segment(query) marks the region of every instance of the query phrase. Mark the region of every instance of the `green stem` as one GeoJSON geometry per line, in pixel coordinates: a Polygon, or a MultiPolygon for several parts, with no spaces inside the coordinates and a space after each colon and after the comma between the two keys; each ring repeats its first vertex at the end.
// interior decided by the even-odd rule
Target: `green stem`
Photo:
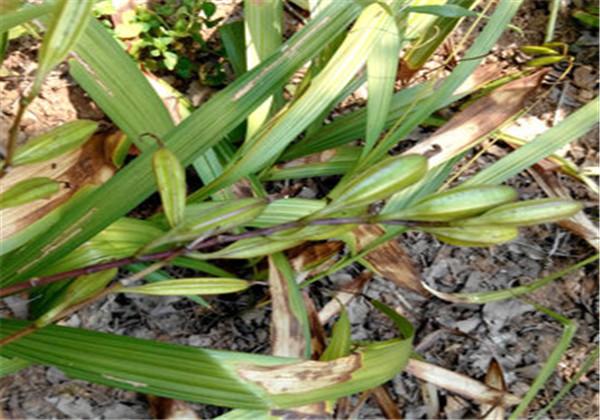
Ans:
{"type": "Polygon", "coordinates": [[[600,350],[600,347],[597,346],[593,352],[585,359],[579,370],[574,377],[570,380],[568,384],[563,387],[557,395],[553,398],[551,402],[538,412],[536,414],[533,420],[539,420],[561,400],[579,381],[582,376],[589,371],[592,366],[597,363],[600,350]]]}
{"type": "Polygon", "coordinates": [[[536,309],[555,319],[564,326],[563,333],[558,343],[548,358],[537,376],[518,406],[511,414],[509,420],[517,419],[523,415],[532,401],[548,379],[552,375],[562,356],[568,348],[576,331],[577,327],[575,322],[549,309],[531,302],[530,303],[536,307],[536,309]]]}
{"type": "Polygon", "coordinates": [[[560,6],[560,0],[551,0],[549,8],[549,16],[546,29],[546,34],[544,39],[544,43],[548,43],[552,41],[554,37],[555,28],[559,10],[560,6]]]}

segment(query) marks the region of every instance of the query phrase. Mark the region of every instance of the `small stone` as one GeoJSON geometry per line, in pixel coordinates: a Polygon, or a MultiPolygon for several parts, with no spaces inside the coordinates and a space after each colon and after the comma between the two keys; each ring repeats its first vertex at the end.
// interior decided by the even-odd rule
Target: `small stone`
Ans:
{"type": "Polygon", "coordinates": [[[56,368],[52,367],[51,367],[47,369],[46,373],[46,377],[48,381],[52,384],[56,384],[61,383],[66,381],[67,379],[63,372],[56,368]]]}
{"type": "Polygon", "coordinates": [[[455,323],[456,328],[462,332],[467,333],[469,333],[475,330],[479,324],[479,320],[476,318],[472,318],[465,320],[459,321],[455,323]]]}
{"type": "Polygon", "coordinates": [[[484,305],[483,312],[483,318],[492,332],[498,332],[509,321],[527,312],[534,310],[533,306],[521,302],[516,300],[491,302],[484,305]]]}
{"type": "Polygon", "coordinates": [[[573,73],[573,81],[575,85],[583,89],[591,90],[593,91],[598,82],[598,75],[596,71],[590,66],[580,66],[575,69],[573,73]]]}

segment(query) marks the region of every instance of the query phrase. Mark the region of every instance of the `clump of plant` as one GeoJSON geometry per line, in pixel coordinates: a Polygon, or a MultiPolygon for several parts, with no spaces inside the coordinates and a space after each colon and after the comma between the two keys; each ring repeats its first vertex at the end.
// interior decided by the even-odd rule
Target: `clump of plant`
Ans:
{"type": "MultiPolygon", "coordinates": [[[[219,60],[221,53],[212,49],[202,35],[203,29],[215,27],[221,19],[213,19],[216,9],[215,4],[209,0],[162,0],[128,10],[120,14],[120,22],[113,27],[114,35],[124,43],[129,54],[149,71],[161,73],[172,72],[181,78],[187,80],[199,77],[204,84],[212,86],[224,84],[225,72],[219,60]]],[[[96,13],[109,27],[113,26],[108,18],[116,12],[109,0],[96,4],[96,13]]]]}
{"type": "MultiPolygon", "coordinates": [[[[196,110],[182,99],[170,114],[159,96],[104,25],[91,17],[92,1],[61,0],[14,10],[6,20],[16,26],[37,18],[46,29],[33,88],[21,102],[2,166],[7,187],[0,197],[1,216],[30,215],[24,227],[1,240],[0,297],[29,292],[33,303],[29,320],[3,319],[0,325],[2,374],[10,374],[32,363],[56,366],[74,378],[149,394],[234,408],[230,416],[294,416],[308,412],[322,417],[340,413],[340,398],[380,386],[402,371],[481,403],[483,416],[493,412],[501,419],[509,408],[515,418],[523,414],[566,350],[575,332],[575,324],[547,308],[537,308],[564,325],[563,337],[522,399],[507,390],[496,366],[494,384],[478,382],[429,363],[415,353],[413,325],[392,308],[374,299],[370,303],[396,326],[397,338],[376,342],[352,340],[349,318],[339,300],[331,300],[337,308],[322,321],[302,289],[354,263],[377,272],[382,246],[397,259],[396,238],[413,230],[454,246],[492,247],[516,239],[521,227],[559,221],[581,212],[581,204],[563,197],[518,201],[518,192],[503,183],[597,125],[599,101],[593,101],[526,145],[502,133],[500,128],[521,111],[547,71],[530,65],[509,75],[474,84],[469,79],[511,21],[521,1],[501,0],[477,39],[448,77],[429,80],[395,92],[399,55],[414,73],[423,63],[423,36],[437,26],[435,41],[440,45],[463,17],[471,17],[474,1],[458,0],[442,6],[396,0],[383,4],[334,1],[317,7],[303,29],[284,44],[281,34],[282,1],[246,2],[244,26],[223,26],[225,48],[239,78],[196,110]],[[261,355],[194,348],[54,325],[73,313],[114,293],[182,296],[208,308],[210,296],[267,286],[272,306],[272,355],[261,355]],[[70,154],[98,141],[95,122],[74,120],[20,145],[16,143],[20,120],[50,69],[69,56],[70,73],[121,131],[105,139],[102,153],[114,174],[101,182],[94,180],[66,193],[56,176],[30,176],[31,165],[64,166],[70,154]],[[465,176],[464,153],[493,133],[522,146],[476,174],[465,176]],[[469,97],[468,106],[450,121],[441,121],[442,129],[399,155],[392,152],[435,112],[469,97]],[[321,198],[304,198],[273,190],[270,182],[336,176],[321,198]],[[333,107],[366,81],[369,95],[366,107],[324,123],[333,107]],[[130,217],[130,212],[158,191],[162,208],[148,218],[130,217]],[[300,86],[285,103],[280,90],[306,62],[300,86]],[[164,269],[171,266],[192,269],[197,275],[175,279],[164,269]],[[129,142],[133,142],[140,154],[125,164],[129,142]],[[240,260],[239,269],[219,266],[223,259],[240,260]],[[196,189],[186,177],[192,170],[203,183],[196,189]],[[310,250],[298,261],[292,256],[306,247],[310,250]],[[327,320],[339,316],[330,329],[327,320]]],[[[523,296],[565,273],[511,289],[470,294],[430,293],[449,301],[481,303],[523,296]]],[[[427,296],[424,283],[400,279],[402,286],[427,296]]],[[[541,50],[544,56],[567,56],[547,43],[541,50]]],[[[596,260],[597,255],[580,262],[578,267],[596,260]]],[[[179,96],[172,88],[167,97],[179,96]]]]}

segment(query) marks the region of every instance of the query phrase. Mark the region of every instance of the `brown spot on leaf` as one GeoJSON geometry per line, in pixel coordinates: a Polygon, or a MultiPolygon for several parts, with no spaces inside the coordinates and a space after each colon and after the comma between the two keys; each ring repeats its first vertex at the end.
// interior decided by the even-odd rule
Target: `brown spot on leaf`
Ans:
{"type": "Polygon", "coordinates": [[[296,420],[303,419],[309,420],[314,419],[314,420],[326,418],[330,418],[329,417],[326,410],[326,406],[325,402],[321,402],[294,408],[292,409],[279,409],[271,410],[271,415],[283,418],[284,419],[292,419],[296,420]]]}
{"type": "Polygon", "coordinates": [[[318,360],[326,347],[326,335],[322,325],[319,319],[319,315],[314,303],[307,291],[303,291],[303,297],[304,303],[308,317],[309,324],[311,332],[311,347],[312,353],[311,358],[317,360],[318,360]]]}
{"type": "Polygon", "coordinates": [[[300,320],[296,317],[291,306],[288,281],[277,267],[272,257],[269,257],[269,287],[272,303],[271,339],[272,345],[272,353],[277,356],[298,357],[304,357],[306,342],[303,327],[300,320]]]}
{"type": "Polygon", "coordinates": [[[287,365],[273,366],[268,367],[246,364],[238,364],[237,371],[241,377],[263,388],[271,395],[290,393],[295,394],[305,393],[332,386],[350,380],[353,373],[362,366],[360,353],[352,355],[327,362],[308,360],[287,365]]]}
{"type": "Polygon", "coordinates": [[[329,149],[324,151],[312,154],[280,164],[276,165],[276,168],[281,169],[290,168],[316,163],[324,163],[330,161],[337,153],[337,149],[329,149]]]}
{"type": "Polygon", "coordinates": [[[104,159],[104,135],[95,135],[80,148],[52,159],[49,165],[49,161],[15,167],[5,177],[0,180],[0,188],[4,190],[23,180],[35,177],[46,177],[63,182],[60,191],[47,200],[37,200],[21,206],[0,210],[0,220],[2,220],[1,236],[4,240],[36,221],[68,200],[74,193],[87,184],[102,184],[114,174],[114,167],[104,159]]]}

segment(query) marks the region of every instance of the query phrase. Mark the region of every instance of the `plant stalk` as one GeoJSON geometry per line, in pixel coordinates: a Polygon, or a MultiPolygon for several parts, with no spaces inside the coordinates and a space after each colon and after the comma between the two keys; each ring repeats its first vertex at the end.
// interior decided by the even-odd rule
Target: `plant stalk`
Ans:
{"type": "Polygon", "coordinates": [[[0,177],[4,175],[7,169],[9,169],[12,164],[13,159],[16,148],[20,124],[26,110],[29,105],[32,101],[35,96],[34,91],[31,91],[27,96],[22,98],[19,102],[19,107],[13,123],[9,129],[9,133],[6,151],[5,162],[5,166],[0,173],[0,177]]]}
{"type": "Polygon", "coordinates": [[[283,223],[278,225],[254,230],[232,235],[219,235],[211,237],[192,246],[182,246],[168,250],[141,255],[121,258],[112,260],[46,276],[36,277],[24,282],[5,287],[0,289],[0,298],[32,288],[49,284],[69,278],[86,275],[113,268],[117,268],[137,262],[160,261],[164,260],[168,261],[191,252],[210,248],[215,246],[228,244],[239,240],[271,235],[280,231],[311,226],[327,226],[353,224],[379,224],[413,226],[431,226],[432,223],[418,223],[402,220],[394,220],[378,221],[368,216],[366,217],[352,217],[306,220],[283,223]]]}

